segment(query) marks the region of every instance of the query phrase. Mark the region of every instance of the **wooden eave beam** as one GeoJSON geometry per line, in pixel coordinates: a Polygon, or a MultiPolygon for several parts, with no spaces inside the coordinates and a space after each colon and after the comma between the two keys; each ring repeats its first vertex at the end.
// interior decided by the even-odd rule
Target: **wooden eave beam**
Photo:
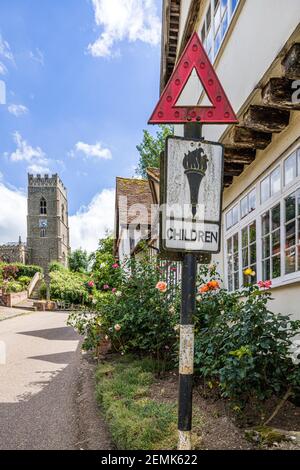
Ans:
{"type": "Polygon", "coordinates": [[[300,110],[300,102],[293,102],[292,96],[295,91],[295,87],[293,87],[294,82],[295,81],[287,78],[279,78],[271,78],[267,85],[266,85],[262,91],[262,96],[263,104],[266,105],[282,109],[300,110]]]}
{"type": "Polygon", "coordinates": [[[241,126],[233,126],[230,136],[230,145],[239,147],[259,149],[265,149],[271,142],[273,134],[259,131],[257,131],[241,126]]]}
{"type": "Polygon", "coordinates": [[[236,163],[244,165],[246,164],[248,165],[252,163],[255,159],[256,155],[256,150],[255,148],[237,147],[231,147],[225,146],[224,153],[224,160],[225,164],[228,163],[236,163]]]}
{"type": "Polygon", "coordinates": [[[284,130],[289,124],[290,112],[286,110],[265,106],[251,105],[248,109],[244,115],[244,126],[251,129],[258,131],[273,133],[278,133],[284,130]]]}
{"type": "Polygon", "coordinates": [[[282,65],[285,77],[294,80],[300,79],[300,43],[295,43],[289,50],[284,58],[282,62],[282,65]]]}

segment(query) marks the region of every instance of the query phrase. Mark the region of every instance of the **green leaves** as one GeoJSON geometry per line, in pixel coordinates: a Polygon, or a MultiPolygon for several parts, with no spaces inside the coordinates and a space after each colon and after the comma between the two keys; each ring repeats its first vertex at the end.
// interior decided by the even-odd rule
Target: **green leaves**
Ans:
{"type": "Polygon", "coordinates": [[[136,147],[140,155],[140,157],[136,173],[144,178],[148,177],[147,176],[146,169],[149,167],[159,168],[160,164],[160,153],[164,150],[165,142],[167,136],[173,134],[173,127],[164,125],[159,125],[159,131],[157,131],[156,136],[153,136],[146,130],[143,131],[143,139],[140,145],[136,147]]]}
{"type": "MultiPolygon", "coordinates": [[[[291,355],[291,347],[295,335],[300,333],[300,322],[291,320],[288,315],[275,314],[269,310],[271,296],[269,290],[259,290],[256,285],[247,287],[241,292],[229,293],[224,289],[214,292],[205,293],[201,297],[201,301],[197,303],[195,351],[195,365],[196,373],[212,380],[217,378],[222,395],[229,398],[242,407],[252,396],[262,401],[274,394],[279,395],[285,392],[290,385],[295,392],[300,386],[300,377],[299,366],[293,363],[291,355]]],[[[218,278],[216,271],[205,267],[200,271],[199,280],[200,285],[206,282],[208,278],[218,278]]]]}

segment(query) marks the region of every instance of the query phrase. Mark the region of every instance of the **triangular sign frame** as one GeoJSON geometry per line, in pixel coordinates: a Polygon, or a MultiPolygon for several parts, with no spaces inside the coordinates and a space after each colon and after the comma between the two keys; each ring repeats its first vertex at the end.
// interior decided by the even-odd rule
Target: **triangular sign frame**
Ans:
{"type": "Polygon", "coordinates": [[[150,124],[182,124],[190,122],[198,122],[202,124],[223,124],[238,123],[237,118],[218,78],[196,32],[191,37],[167,84],[151,117],[148,122],[150,124]],[[195,69],[205,91],[213,106],[175,106],[194,68],[195,69]]]}

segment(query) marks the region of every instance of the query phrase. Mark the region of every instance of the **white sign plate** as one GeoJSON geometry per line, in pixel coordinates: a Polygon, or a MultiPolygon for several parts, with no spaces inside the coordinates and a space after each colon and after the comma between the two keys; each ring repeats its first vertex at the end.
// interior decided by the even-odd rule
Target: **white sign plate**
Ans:
{"type": "Polygon", "coordinates": [[[166,150],[163,165],[164,171],[163,192],[161,212],[161,241],[164,251],[218,253],[220,249],[220,231],[223,170],[223,146],[219,143],[176,137],[167,137],[166,150]]]}

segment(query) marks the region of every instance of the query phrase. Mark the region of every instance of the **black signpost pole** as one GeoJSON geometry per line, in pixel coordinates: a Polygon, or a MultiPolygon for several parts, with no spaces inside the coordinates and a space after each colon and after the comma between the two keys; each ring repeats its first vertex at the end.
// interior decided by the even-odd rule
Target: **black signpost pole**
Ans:
{"type": "MultiPolygon", "coordinates": [[[[197,264],[197,256],[192,253],[185,253],[183,259],[182,272],[181,314],[180,323],[180,345],[179,368],[179,389],[178,412],[178,425],[179,437],[178,450],[191,450],[192,407],[192,390],[193,374],[194,352],[194,335],[193,316],[195,312],[196,304],[196,286],[197,264]]],[[[202,127],[200,123],[189,123],[184,125],[184,137],[194,139],[198,139],[202,137],[202,127]]]]}

